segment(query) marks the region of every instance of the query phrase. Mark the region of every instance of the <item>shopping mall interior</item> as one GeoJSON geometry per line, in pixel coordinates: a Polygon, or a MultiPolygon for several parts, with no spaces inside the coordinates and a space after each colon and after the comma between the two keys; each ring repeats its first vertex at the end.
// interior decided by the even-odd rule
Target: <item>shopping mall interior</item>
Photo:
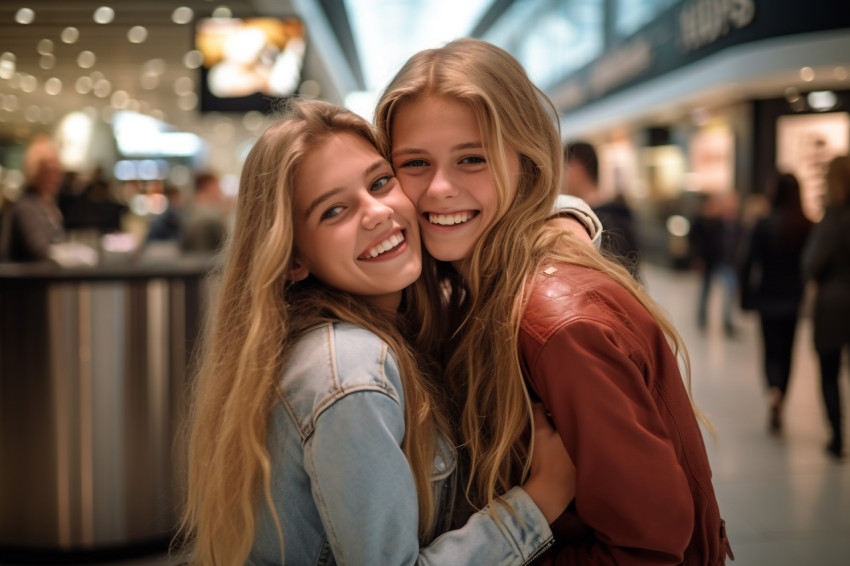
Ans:
{"type": "MultiPolygon", "coordinates": [[[[202,204],[201,180],[213,179],[223,232],[230,230],[245,155],[293,96],[343,105],[371,121],[379,94],[409,56],[460,37],[477,37],[508,50],[552,103],[563,144],[586,141],[598,155],[598,186],[591,205],[615,200],[629,207],[640,254],[639,280],[672,320],[689,351],[693,399],[714,426],[703,428],[717,496],[737,565],[843,565],[850,563],[850,460],[825,451],[831,432],[823,402],[813,320],[817,284],[805,282],[781,429],[771,428],[759,313],[740,301],[742,290],[717,277],[704,288],[695,228],[704,204],[719,196],[734,204],[740,258],[748,232],[767,211],[769,187],[779,173],[796,177],[804,217],[817,226],[828,204],[826,172],[834,158],[850,154],[850,15],[842,3],[829,0],[315,0],[13,0],[0,3],[0,565],[75,563],[138,566],[179,564],[166,549],[176,526],[184,466],[178,439],[187,415],[193,354],[217,288],[212,277],[226,234],[210,243],[154,236],[177,203],[202,204]],[[58,200],[64,237],[39,261],[18,258],[5,239],[13,209],[28,191],[27,150],[37,138],[53,145],[63,175],[58,200]]],[[[845,346],[840,382],[845,438],[850,438],[850,353],[845,346]]]]}

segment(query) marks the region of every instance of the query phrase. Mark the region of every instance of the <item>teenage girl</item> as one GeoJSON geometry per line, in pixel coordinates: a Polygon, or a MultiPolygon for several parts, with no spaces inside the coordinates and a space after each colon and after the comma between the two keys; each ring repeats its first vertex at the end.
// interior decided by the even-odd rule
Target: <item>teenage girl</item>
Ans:
{"type": "Polygon", "coordinates": [[[404,289],[420,277],[421,255],[416,212],[400,188],[378,137],[368,122],[343,109],[320,102],[294,102],[287,115],[263,134],[247,157],[241,177],[235,226],[222,271],[218,300],[204,337],[196,380],[189,446],[188,500],[182,526],[192,564],[480,564],[524,564],[552,543],[548,524],[560,515],[574,495],[574,471],[558,438],[540,413],[534,438],[540,457],[531,460],[529,476],[504,493],[500,502],[471,517],[461,529],[446,533],[454,497],[456,457],[442,398],[405,340],[404,289]]]}
{"type": "Polygon", "coordinates": [[[465,493],[474,508],[484,508],[510,489],[522,472],[527,453],[522,438],[532,422],[532,400],[541,399],[577,469],[575,501],[553,526],[557,544],[544,559],[560,564],[723,564],[728,546],[712,485],[710,467],[694,408],[679,369],[677,353],[687,360],[682,340],[644,290],[620,267],[546,220],[561,179],[561,146],[553,107],[512,56],[494,45],[465,38],[413,56],[390,82],[376,108],[376,126],[389,137],[392,163],[403,189],[415,205],[426,253],[422,276],[415,286],[416,305],[441,314],[420,327],[417,343],[421,350],[434,352],[445,368],[445,385],[453,394],[466,467],[465,493]]]}

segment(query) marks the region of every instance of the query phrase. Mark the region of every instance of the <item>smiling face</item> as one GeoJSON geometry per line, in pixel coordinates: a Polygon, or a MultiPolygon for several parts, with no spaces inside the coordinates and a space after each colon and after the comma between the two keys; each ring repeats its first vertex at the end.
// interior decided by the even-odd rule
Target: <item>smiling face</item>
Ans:
{"type": "Polygon", "coordinates": [[[414,207],[402,191],[390,165],[367,140],[355,134],[346,132],[332,135],[306,157],[296,172],[294,198],[295,263],[290,275],[293,280],[302,280],[310,273],[329,286],[360,296],[379,306],[395,310],[400,303],[402,290],[417,279],[421,270],[421,250],[414,207]]]}
{"type": "MultiPolygon", "coordinates": [[[[446,97],[427,96],[402,104],[393,117],[391,134],[393,167],[405,193],[414,203],[419,220],[423,241],[429,253],[438,260],[451,262],[460,271],[486,229],[498,216],[497,189],[483,149],[483,141],[475,114],[465,103],[446,97]]],[[[515,195],[520,169],[518,153],[509,149],[505,155],[509,178],[509,191],[505,198],[509,203],[515,195]]]]}

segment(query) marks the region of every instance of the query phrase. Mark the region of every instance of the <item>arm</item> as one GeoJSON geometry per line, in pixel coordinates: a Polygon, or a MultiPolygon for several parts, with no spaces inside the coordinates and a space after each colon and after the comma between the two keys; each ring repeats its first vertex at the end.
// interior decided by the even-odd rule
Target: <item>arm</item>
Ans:
{"type": "Polygon", "coordinates": [[[404,411],[397,401],[384,391],[367,390],[349,394],[334,403],[318,417],[314,433],[305,447],[305,461],[313,487],[313,493],[335,557],[339,564],[380,564],[389,566],[405,564],[488,564],[499,565],[522,564],[551,543],[551,531],[542,515],[522,489],[514,488],[505,497],[519,514],[515,518],[500,505],[495,509],[506,530],[502,531],[486,510],[475,513],[463,528],[444,534],[425,549],[420,549],[417,536],[418,520],[417,497],[410,468],[400,446],[404,433],[404,411]]]}
{"type": "Polygon", "coordinates": [[[597,216],[585,201],[575,196],[562,194],[557,197],[551,221],[560,223],[564,227],[584,241],[588,236],[591,243],[599,250],[603,228],[601,223],[597,216]]]}
{"type": "Polygon", "coordinates": [[[42,211],[38,210],[37,205],[29,203],[19,203],[13,213],[12,218],[14,222],[12,238],[17,238],[30,257],[39,260],[48,259],[52,241],[50,229],[45,225],[42,211]]]}
{"type": "Polygon", "coordinates": [[[740,305],[743,310],[750,310],[756,308],[758,298],[756,289],[760,282],[761,277],[760,270],[764,255],[764,240],[766,236],[764,220],[762,219],[755,224],[749,238],[745,251],[739,275],[740,285],[740,305]]]}
{"type": "Polygon", "coordinates": [[[819,281],[833,261],[833,256],[836,250],[836,243],[842,240],[841,229],[838,215],[828,208],[822,220],[813,226],[802,255],[802,270],[805,278],[819,281]]]}
{"type": "Polygon", "coordinates": [[[680,564],[691,537],[694,521],[694,508],[686,476],[678,462],[676,454],[641,370],[632,359],[633,350],[626,346],[623,330],[594,320],[578,319],[564,326],[551,337],[530,367],[531,381],[553,417],[557,429],[577,468],[575,509],[578,517],[595,532],[589,543],[564,544],[551,556],[554,564],[602,565],[680,564]]]}

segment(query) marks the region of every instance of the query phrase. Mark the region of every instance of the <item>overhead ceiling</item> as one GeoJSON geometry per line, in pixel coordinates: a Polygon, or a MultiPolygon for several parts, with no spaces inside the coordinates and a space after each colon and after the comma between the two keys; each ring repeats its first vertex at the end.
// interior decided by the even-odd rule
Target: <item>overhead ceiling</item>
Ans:
{"type": "Polygon", "coordinates": [[[189,95],[179,96],[175,90],[185,89],[188,80],[197,87],[198,69],[187,67],[184,58],[194,47],[194,21],[214,15],[214,10],[224,8],[234,17],[280,17],[298,15],[304,19],[308,34],[302,79],[311,79],[321,98],[341,104],[350,92],[378,88],[375,83],[385,79],[412,51],[467,33],[492,0],[476,0],[459,5],[453,0],[423,2],[412,0],[21,0],[0,2],[0,54],[6,61],[0,60],[0,143],[22,142],[38,131],[50,130],[61,117],[73,110],[96,111],[107,118],[117,102],[123,107],[154,115],[182,130],[202,134],[221,118],[236,122],[239,130],[238,118],[201,114],[189,95]],[[104,5],[113,8],[113,18],[107,23],[96,23],[95,12],[104,5]],[[91,88],[78,92],[77,81],[92,85],[103,78],[110,84],[97,93],[91,88]],[[142,42],[133,43],[128,36],[134,26],[143,26],[147,34],[142,42]],[[161,68],[158,80],[142,80],[152,61],[161,68]],[[15,19],[22,7],[32,10],[31,23],[20,23],[15,19]],[[70,43],[63,40],[63,31],[70,27],[78,29],[78,37],[70,43]],[[91,66],[81,67],[80,53],[91,52],[95,57],[91,66]],[[453,13],[452,26],[438,21],[447,8],[453,13]],[[175,23],[174,16],[185,15],[185,8],[192,10],[186,23],[175,23]]]}

